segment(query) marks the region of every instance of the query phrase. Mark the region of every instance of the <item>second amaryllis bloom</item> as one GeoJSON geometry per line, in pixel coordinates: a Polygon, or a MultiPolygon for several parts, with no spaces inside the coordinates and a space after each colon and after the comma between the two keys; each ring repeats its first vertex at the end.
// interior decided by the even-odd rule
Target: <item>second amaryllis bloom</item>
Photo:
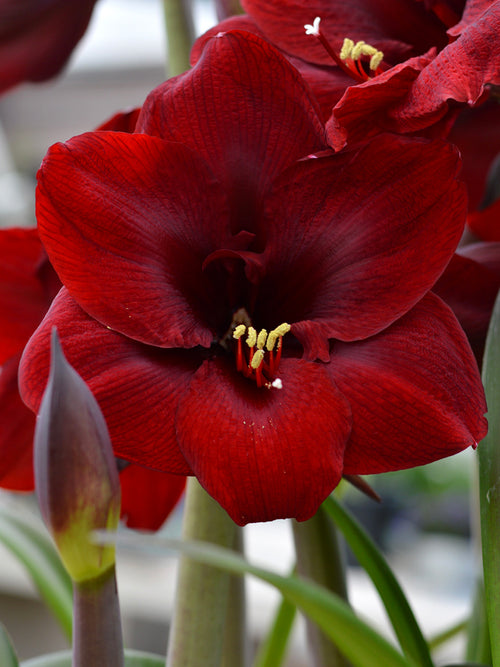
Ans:
{"type": "Polygon", "coordinates": [[[141,112],[136,133],[92,132],[51,148],[40,170],[37,203],[38,228],[51,260],[65,285],[28,345],[20,366],[23,399],[36,411],[47,379],[50,330],[56,324],[67,358],[88,383],[104,412],[117,456],[161,470],[195,476],[238,524],[284,517],[310,518],[343,475],[381,472],[423,464],[475,445],[486,433],[484,397],[476,364],[464,335],[451,311],[429,291],[450,259],[462,233],[466,212],[465,190],[457,180],[458,156],[448,144],[384,135],[352,153],[329,153],[315,100],[296,71],[268,42],[237,30],[210,39],[199,62],[190,72],[167,82],[151,93],[141,112]]]}

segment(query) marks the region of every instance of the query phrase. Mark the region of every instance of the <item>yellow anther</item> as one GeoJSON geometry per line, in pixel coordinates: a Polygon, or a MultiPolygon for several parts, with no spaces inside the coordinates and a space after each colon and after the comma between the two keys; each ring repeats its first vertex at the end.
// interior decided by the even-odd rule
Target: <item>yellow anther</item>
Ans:
{"type": "Polygon", "coordinates": [[[236,327],[233,332],[233,338],[237,340],[241,338],[244,334],[246,330],[246,326],[242,324],[241,324],[237,326],[236,327]]]}
{"type": "Polygon", "coordinates": [[[257,333],[255,329],[255,328],[251,327],[248,327],[248,335],[246,340],[246,344],[251,348],[255,346],[257,339],[257,333]]]}
{"type": "Polygon", "coordinates": [[[251,368],[255,370],[258,369],[262,362],[264,358],[264,351],[261,349],[259,349],[254,352],[250,364],[251,368]]]}
{"type": "Polygon", "coordinates": [[[270,332],[267,339],[266,347],[269,352],[273,350],[275,345],[278,338],[283,336],[289,331],[291,327],[288,323],[283,323],[270,332]]]}
{"type": "Polygon", "coordinates": [[[354,41],[348,38],[345,38],[340,52],[340,57],[343,61],[351,57],[351,54],[354,47],[354,41]]]}
{"type": "Polygon", "coordinates": [[[267,331],[263,328],[259,333],[257,337],[257,341],[256,345],[258,350],[262,350],[263,349],[266,342],[267,336],[267,331]]]}
{"type": "Polygon", "coordinates": [[[369,46],[363,41],[358,41],[354,46],[351,52],[351,56],[350,57],[354,60],[356,60],[360,58],[364,53],[365,47],[369,46]]]}
{"type": "Polygon", "coordinates": [[[381,63],[384,57],[384,56],[383,52],[379,51],[375,51],[377,52],[371,57],[369,65],[370,69],[374,71],[377,70],[381,63]]]}

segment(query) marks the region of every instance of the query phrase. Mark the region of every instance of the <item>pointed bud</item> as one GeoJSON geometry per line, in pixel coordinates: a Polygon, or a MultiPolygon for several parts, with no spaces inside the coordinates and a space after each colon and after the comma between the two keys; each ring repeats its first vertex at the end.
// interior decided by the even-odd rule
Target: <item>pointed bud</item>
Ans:
{"type": "Polygon", "coordinates": [[[41,405],[35,433],[34,460],[36,491],[43,518],[54,539],[62,560],[72,579],[77,582],[89,581],[101,575],[114,565],[115,559],[114,547],[96,545],[91,542],[91,532],[100,529],[115,530],[118,524],[120,512],[120,483],[108,431],[102,412],[89,388],[67,361],[62,350],[55,327],[52,334],[50,375],[41,405]]]}

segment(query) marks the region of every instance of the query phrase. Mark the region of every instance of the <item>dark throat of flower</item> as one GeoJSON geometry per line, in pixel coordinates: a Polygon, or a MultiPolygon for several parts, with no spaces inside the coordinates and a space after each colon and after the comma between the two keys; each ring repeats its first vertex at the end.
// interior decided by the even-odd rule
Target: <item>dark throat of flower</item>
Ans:
{"type": "Polygon", "coordinates": [[[316,17],[312,25],[308,24],[304,26],[306,34],[315,36],[320,42],[334,62],[337,65],[347,74],[360,83],[370,80],[388,69],[387,65],[383,62],[384,54],[372,46],[362,41],[355,42],[349,38],[345,38],[339,54],[333,49],[320,27],[320,18],[316,17]]]}
{"type": "Polygon", "coordinates": [[[278,375],[278,370],[282,354],[282,337],[291,329],[288,323],[281,324],[269,332],[265,328],[258,331],[249,323],[249,319],[245,312],[245,317],[236,316],[240,311],[236,312],[231,328],[231,337],[235,346],[236,369],[247,378],[254,380],[258,387],[282,389],[282,383],[278,375]]]}

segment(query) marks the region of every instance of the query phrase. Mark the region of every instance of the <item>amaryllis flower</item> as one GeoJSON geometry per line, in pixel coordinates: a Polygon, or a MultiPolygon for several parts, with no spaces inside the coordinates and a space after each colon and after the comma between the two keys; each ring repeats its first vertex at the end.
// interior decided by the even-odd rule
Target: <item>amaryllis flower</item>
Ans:
{"type": "Polygon", "coordinates": [[[26,349],[21,366],[22,396],[37,411],[47,374],[50,328],[56,325],[66,357],[91,387],[106,418],[116,455],[170,473],[194,475],[238,524],[284,517],[309,518],[343,476],[399,469],[426,463],[476,444],[485,435],[484,398],[476,364],[464,335],[451,311],[429,291],[450,259],[462,233],[466,210],[464,187],[457,181],[458,157],[446,143],[384,135],[354,152],[335,154],[326,150],[323,126],[309,88],[285,58],[261,38],[235,30],[211,39],[195,68],[155,89],[145,102],[137,126],[141,133],[92,132],[51,147],[38,175],[37,214],[41,237],[64,285],[26,349]]]}
{"type": "MultiPolygon", "coordinates": [[[[13,491],[34,491],[33,468],[33,439],[35,423],[35,416],[20,399],[18,388],[18,366],[24,346],[46,313],[61,284],[48,259],[35,229],[22,229],[13,228],[0,230],[0,424],[0,487],[13,491]]],[[[128,526],[155,530],[160,527],[177,502],[184,488],[185,478],[146,469],[136,465],[128,465],[121,470],[120,479],[122,490],[122,514],[128,526]]]]}
{"type": "Polygon", "coordinates": [[[0,92],[25,81],[37,82],[53,77],[63,68],[76,45],[85,32],[97,0],[73,0],[69,3],[65,0],[0,0],[0,92]]]}
{"type": "Polygon", "coordinates": [[[196,63],[206,39],[220,30],[237,27],[261,35],[280,48],[308,81],[321,107],[327,125],[329,143],[335,151],[383,131],[445,137],[452,127],[452,141],[472,147],[466,151],[464,177],[469,188],[469,210],[474,211],[479,201],[477,193],[484,187],[484,179],[492,160],[500,150],[500,130],[498,102],[492,99],[487,112],[482,109],[491,87],[500,84],[500,0],[470,0],[466,4],[462,1],[416,2],[412,0],[390,0],[382,3],[362,0],[347,3],[335,0],[285,0],[242,0],[248,15],[229,19],[200,38],[192,50],[192,62],[196,63]],[[307,36],[303,31],[303,24],[309,25],[307,36]],[[487,136],[487,142],[475,140],[487,136]]]}

